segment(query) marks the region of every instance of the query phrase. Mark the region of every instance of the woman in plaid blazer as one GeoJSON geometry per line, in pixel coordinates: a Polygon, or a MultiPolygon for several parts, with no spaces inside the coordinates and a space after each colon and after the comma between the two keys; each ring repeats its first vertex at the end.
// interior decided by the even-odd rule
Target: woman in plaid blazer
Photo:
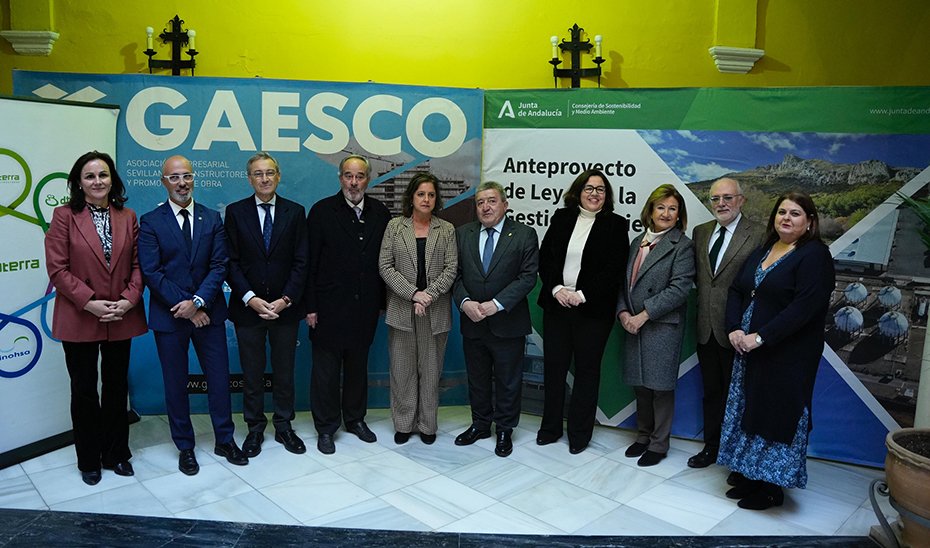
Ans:
{"type": "Polygon", "coordinates": [[[457,250],[454,228],[450,223],[435,216],[442,207],[439,180],[429,173],[417,173],[407,186],[402,199],[402,215],[391,220],[385,231],[380,252],[379,269],[388,289],[386,322],[389,328],[391,407],[397,445],[405,443],[416,429],[424,443],[431,444],[436,440],[439,379],[441,375],[448,333],[451,329],[451,289],[457,270],[457,250]]]}

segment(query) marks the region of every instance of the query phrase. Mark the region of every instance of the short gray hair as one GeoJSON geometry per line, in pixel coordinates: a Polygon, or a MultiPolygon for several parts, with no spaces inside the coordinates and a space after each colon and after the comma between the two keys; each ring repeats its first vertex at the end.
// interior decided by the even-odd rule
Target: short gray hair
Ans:
{"type": "Polygon", "coordinates": [[[263,160],[267,160],[271,161],[274,165],[275,170],[280,174],[280,169],[277,160],[268,153],[263,151],[259,151],[249,158],[247,162],[247,168],[246,170],[247,174],[250,169],[252,164],[257,161],[263,160]]]}
{"type": "Polygon", "coordinates": [[[506,201],[506,197],[505,192],[503,187],[500,183],[493,181],[485,181],[479,184],[475,192],[476,199],[478,194],[484,191],[488,190],[492,190],[496,191],[499,195],[501,201],[506,201]]]}

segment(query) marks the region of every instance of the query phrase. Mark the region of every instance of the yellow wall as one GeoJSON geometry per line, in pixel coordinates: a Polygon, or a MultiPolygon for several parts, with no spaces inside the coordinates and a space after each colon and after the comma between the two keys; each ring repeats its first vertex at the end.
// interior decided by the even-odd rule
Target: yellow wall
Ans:
{"type": "MultiPolygon", "coordinates": [[[[493,88],[547,88],[552,86],[549,35],[567,38],[567,28],[576,22],[594,34],[604,35],[604,87],[741,87],[850,85],[930,85],[927,57],[930,52],[930,0],[601,0],[546,2],[527,0],[345,0],[341,1],[269,0],[265,2],[205,0],[143,2],[115,0],[0,0],[0,29],[31,18],[18,12],[33,2],[61,35],[50,57],[17,56],[8,41],[0,39],[0,93],[12,93],[12,69],[98,73],[144,73],[144,27],[154,26],[157,34],[177,12],[198,33],[198,76],[260,77],[493,88]],[[756,11],[755,46],[767,52],[749,75],[719,74],[707,50],[714,45],[746,46],[751,44],[714,44],[718,31],[744,39],[747,4],[756,11]]],[[[164,59],[169,48],[156,45],[164,59]]]]}

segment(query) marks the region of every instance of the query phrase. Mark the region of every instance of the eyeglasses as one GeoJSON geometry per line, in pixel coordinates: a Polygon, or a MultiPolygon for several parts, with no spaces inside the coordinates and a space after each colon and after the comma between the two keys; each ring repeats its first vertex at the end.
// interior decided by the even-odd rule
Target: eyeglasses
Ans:
{"type": "Polygon", "coordinates": [[[192,182],[194,179],[194,173],[185,173],[183,174],[176,174],[166,175],[162,177],[166,179],[171,183],[175,184],[179,183],[183,179],[184,182],[192,182]]]}
{"type": "Polygon", "coordinates": [[[270,179],[275,177],[279,172],[275,169],[271,169],[263,171],[258,170],[254,171],[249,174],[252,178],[256,179],[260,179],[264,176],[266,178],[270,179]]]}
{"type": "Polygon", "coordinates": [[[349,181],[356,181],[360,182],[366,180],[369,176],[365,174],[358,174],[344,173],[340,175],[344,180],[349,181]]]}
{"type": "Polygon", "coordinates": [[[606,194],[606,186],[595,186],[587,185],[582,188],[584,193],[589,195],[594,194],[606,194]]]}
{"type": "Polygon", "coordinates": [[[721,201],[728,204],[733,202],[738,196],[742,196],[742,194],[736,194],[738,195],[733,195],[711,196],[709,198],[709,202],[713,204],[717,204],[721,201]]]}

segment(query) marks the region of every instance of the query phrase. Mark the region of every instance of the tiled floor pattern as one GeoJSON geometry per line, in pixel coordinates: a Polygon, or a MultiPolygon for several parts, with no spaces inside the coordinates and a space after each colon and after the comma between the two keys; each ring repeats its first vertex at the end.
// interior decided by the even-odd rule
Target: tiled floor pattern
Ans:
{"type": "MultiPolygon", "coordinates": [[[[471,423],[468,407],[440,408],[440,432],[435,445],[426,446],[415,435],[404,445],[394,445],[389,410],[370,410],[367,421],[380,440],[369,445],[342,431],[336,436],[337,453],[326,457],[315,450],[315,432],[308,413],[300,413],[293,426],[309,447],[305,455],[292,455],[267,434],[262,453],[242,468],[212,454],[213,441],[208,416],[195,416],[200,474],[189,478],[177,471],[177,455],[164,416],[145,417],[130,429],[135,477],[119,477],[105,470],[101,483],[91,487],[81,482],[73,450],[70,446],[0,471],[0,507],[183,518],[257,523],[416,531],[574,535],[669,535],[866,536],[877,522],[867,498],[870,480],[883,477],[883,471],[810,459],[808,489],[786,491],[785,505],[763,512],[745,511],[724,496],[726,470],[716,466],[700,470],[689,469],[685,461],[702,447],[698,442],[674,439],[667,459],[652,468],[640,468],[622,453],[633,440],[632,432],[597,426],[591,446],[579,455],[569,455],[566,438],[543,448],[534,444],[539,418],[525,414],[514,436],[515,450],[509,458],[495,457],[493,437],[469,447],[455,447],[453,437],[471,423]]],[[[241,443],[247,428],[237,416],[237,440],[241,443]]],[[[897,516],[884,499],[883,510],[891,518],[897,516]]]]}

